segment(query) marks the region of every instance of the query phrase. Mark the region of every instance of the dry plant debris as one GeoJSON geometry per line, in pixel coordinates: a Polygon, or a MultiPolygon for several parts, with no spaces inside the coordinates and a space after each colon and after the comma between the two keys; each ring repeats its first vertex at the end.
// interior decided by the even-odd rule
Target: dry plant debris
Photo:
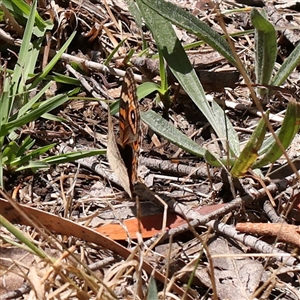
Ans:
{"type": "MultiPolygon", "coordinates": [[[[1,190],[0,205],[0,218],[12,222],[30,240],[44,252],[42,257],[33,254],[33,250],[23,244],[4,227],[0,227],[0,299],[261,299],[300,299],[299,252],[300,245],[299,218],[300,203],[298,178],[283,156],[273,165],[261,169],[265,176],[264,181],[249,173],[242,179],[232,178],[221,168],[208,166],[203,159],[190,154],[155,133],[146,124],[141,125],[142,150],[138,161],[141,166],[140,175],[148,188],[135,191],[140,196],[129,199],[120,187],[119,180],[111,172],[105,156],[94,156],[52,166],[46,170],[13,172],[10,168],[4,168],[5,190],[1,190]],[[151,286],[151,278],[155,279],[154,292],[151,286]]],[[[41,73],[75,30],[75,38],[53,69],[54,74],[64,74],[76,79],[77,91],[67,103],[54,110],[52,114],[63,118],[62,123],[57,120],[40,118],[14,131],[21,141],[27,136],[36,140],[36,148],[56,142],[57,146],[43,156],[95,149],[106,148],[108,131],[108,105],[120,97],[122,77],[128,65],[133,69],[137,85],[147,81],[160,84],[160,65],[156,56],[158,47],[148,28],[133,17],[127,5],[130,1],[46,1],[38,1],[38,13],[45,20],[51,20],[55,26],[46,33],[35,74],[41,73]],[[146,42],[148,46],[146,55],[142,55],[146,42]]],[[[213,1],[181,1],[172,2],[208,24],[212,28],[223,35],[222,20],[234,43],[235,50],[250,75],[254,73],[254,33],[239,34],[253,28],[248,13],[255,7],[264,7],[269,21],[276,26],[278,54],[276,68],[285,61],[299,41],[299,1],[223,1],[218,8],[223,14],[221,20],[213,1]]],[[[216,100],[224,109],[243,143],[248,140],[259,120],[259,110],[252,105],[249,89],[238,70],[211,47],[201,43],[193,49],[190,45],[198,42],[198,37],[178,27],[176,33],[200,79],[208,98],[216,100]]],[[[225,154],[220,141],[207,120],[180,86],[171,71],[167,70],[170,103],[152,93],[140,101],[140,111],[153,110],[158,112],[183,133],[213,153],[225,154]]],[[[4,2],[0,6],[4,16],[0,24],[1,53],[1,94],[6,69],[14,69],[23,38],[25,24],[18,24],[4,2]]],[[[267,106],[270,110],[270,122],[275,129],[281,125],[289,99],[299,97],[298,79],[300,71],[296,68],[283,85],[276,89],[267,106]]],[[[45,93],[45,99],[74,89],[74,85],[54,81],[45,93]]],[[[299,171],[299,136],[297,134],[287,154],[299,171]]],[[[29,92],[33,98],[43,85],[29,92]]]]}

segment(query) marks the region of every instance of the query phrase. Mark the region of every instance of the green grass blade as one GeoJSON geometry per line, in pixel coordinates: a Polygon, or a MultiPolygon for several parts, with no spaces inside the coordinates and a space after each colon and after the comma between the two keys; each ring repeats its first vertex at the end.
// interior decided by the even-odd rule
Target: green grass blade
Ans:
{"type": "MultiPolygon", "coordinates": [[[[5,6],[8,9],[14,14],[16,14],[24,19],[24,23],[27,23],[27,19],[31,18],[30,17],[30,11],[31,7],[25,1],[21,0],[2,0],[2,2],[5,6]]],[[[32,31],[35,36],[40,37],[44,36],[46,30],[51,30],[54,26],[51,21],[47,20],[46,21],[41,18],[37,12],[35,12],[34,20],[35,26],[32,31]]],[[[36,2],[38,1],[33,1],[36,2]]]]}
{"type": "Polygon", "coordinates": [[[67,96],[62,94],[63,95],[58,95],[47,100],[42,103],[39,107],[34,109],[25,115],[21,116],[20,118],[7,123],[8,124],[3,124],[0,128],[0,136],[6,135],[17,128],[22,127],[23,125],[35,120],[44,114],[58,107],[67,101],[68,101],[68,97],[67,96]]]}
{"type": "Polygon", "coordinates": [[[60,117],[59,116],[48,113],[46,113],[41,116],[42,118],[56,122],[66,122],[68,121],[64,118],[60,117]]]}
{"type": "Polygon", "coordinates": [[[10,232],[19,240],[22,242],[29,248],[37,255],[42,258],[48,258],[47,254],[41,249],[34,244],[34,242],[24,235],[23,232],[16,227],[12,224],[5,218],[1,215],[0,216],[0,224],[3,226],[10,232]]]}
{"type": "Polygon", "coordinates": [[[30,87],[30,89],[32,89],[34,88],[46,77],[56,64],[58,62],[62,55],[64,53],[71,43],[76,34],[76,32],[74,31],[65,43],[51,60],[47,65],[43,71],[43,72],[38,75],[30,87]]]}
{"type": "Polygon", "coordinates": [[[39,170],[45,169],[49,169],[50,164],[45,163],[47,162],[37,161],[31,161],[26,165],[24,165],[17,168],[14,170],[17,172],[25,170],[29,170],[29,169],[33,172],[37,172],[39,170]]]}
{"type": "Polygon", "coordinates": [[[20,147],[18,145],[15,141],[12,141],[8,143],[9,144],[5,146],[2,152],[3,159],[3,163],[7,165],[10,165],[12,160],[13,161],[16,157],[17,152],[18,153],[20,147]]]}
{"type": "Polygon", "coordinates": [[[32,137],[28,136],[22,141],[22,142],[18,152],[17,155],[18,156],[20,156],[24,154],[25,152],[30,150],[33,146],[35,142],[36,141],[30,138],[32,137]]]}
{"type": "Polygon", "coordinates": [[[80,81],[78,79],[70,77],[71,76],[64,75],[53,71],[52,74],[54,75],[49,75],[44,79],[51,81],[49,80],[54,80],[56,82],[66,84],[78,86],[80,86],[80,81]]]}
{"type": "Polygon", "coordinates": [[[57,144],[51,144],[47,145],[31,151],[25,155],[22,155],[25,153],[20,153],[20,155],[10,163],[10,166],[13,167],[21,166],[44,154],[46,152],[55,146],[57,144]]]}
{"type": "Polygon", "coordinates": [[[124,43],[127,39],[126,38],[124,39],[120,42],[119,43],[113,50],[109,55],[105,61],[104,64],[106,66],[108,66],[114,56],[118,51],[119,49],[124,43]]]}
{"type": "Polygon", "coordinates": [[[15,66],[12,80],[12,84],[11,95],[14,95],[23,93],[25,85],[25,81],[26,81],[28,77],[28,73],[24,73],[29,70],[28,65],[31,65],[32,60],[28,57],[28,53],[31,53],[33,48],[31,41],[35,18],[37,3],[35,0],[31,8],[28,20],[23,37],[22,43],[20,49],[18,60],[15,66]],[[21,80],[23,81],[21,84],[21,80]]]}
{"type": "Polygon", "coordinates": [[[76,160],[97,155],[105,155],[106,153],[106,149],[97,149],[93,150],[88,150],[73,152],[66,153],[54,156],[52,156],[42,159],[41,162],[45,162],[49,164],[56,164],[69,162],[73,162],[76,160]]]}
{"type": "MultiPolygon", "coordinates": [[[[0,113],[0,128],[1,126],[1,125],[7,123],[8,119],[9,121],[9,117],[11,106],[12,98],[9,91],[9,86],[11,83],[11,79],[10,77],[6,77],[4,84],[4,88],[2,93],[0,96],[0,108],[1,106],[0,113]]],[[[1,137],[2,137],[1,133],[0,136],[1,137]]]]}
{"type": "Polygon", "coordinates": [[[10,118],[11,121],[19,118],[27,113],[38,100],[44,96],[46,91],[48,90],[51,85],[51,82],[49,82],[43,87],[42,87],[40,91],[26,103],[21,107],[17,113],[10,118]]]}
{"type": "Polygon", "coordinates": [[[52,164],[58,164],[70,162],[74,162],[76,160],[80,159],[97,155],[102,155],[106,154],[106,149],[98,149],[94,150],[89,150],[81,151],[66,153],[54,156],[47,157],[38,161],[30,161],[28,165],[17,168],[16,171],[19,171],[27,169],[38,170],[38,169],[47,168],[52,164]]]}

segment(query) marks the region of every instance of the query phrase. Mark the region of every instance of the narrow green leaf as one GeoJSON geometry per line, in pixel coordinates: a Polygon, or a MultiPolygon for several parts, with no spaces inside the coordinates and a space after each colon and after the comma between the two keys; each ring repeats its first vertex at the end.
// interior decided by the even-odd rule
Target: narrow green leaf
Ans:
{"type": "MultiPolygon", "coordinates": [[[[33,44],[32,46],[31,39],[34,25],[37,3],[35,0],[31,8],[28,20],[23,37],[23,38],[19,53],[18,60],[15,66],[12,80],[12,84],[11,95],[15,96],[17,94],[22,94],[24,90],[25,85],[25,81],[27,80],[29,70],[28,65],[32,65],[32,61],[28,53],[32,53],[33,49],[33,44]],[[21,84],[21,79],[23,81],[21,84]]],[[[14,6],[15,4],[13,1],[12,3],[14,6]]]]}
{"type": "Polygon", "coordinates": [[[47,168],[52,164],[58,164],[77,161],[76,160],[97,155],[102,155],[106,154],[106,149],[98,149],[94,150],[89,150],[81,151],[66,153],[54,156],[50,156],[45,158],[38,161],[30,161],[28,165],[17,168],[16,171],[19,171],[27,169],[31,169],[35,171],[40,169],[47,168]]]}
{"type": "Polygon", "coordinates": [[[161,87],[160,89],[162,90],[161,93],[163,96],[165,93],[168,89],[168,83],[167,74],[164,61],[164,58],[160,50],[159,51],[159,65],[160,73],[161,87]]]}
{"type": "Polygon", "coordinates": [[[56,122],[67,122],[65,123],[69,122],[64,118],[60,117],[59,116],[48,113],[46,113],[42,115],[41,118],[42,118],[56,122]]]}
{"type": "MultiPolygon", "coordinates": [[[[263,118],[261,118],[261,119],[251,136],[245,147],[236,161],[230,173],[235,177],[243,177],[249,169],[257,159],[258,155],[258,151],[260,148],[263,142],[266,132],[267,126],[263,118]]],[[[266,112],[266,116],[270,115],[266,112]]]]}
{"type": "Polygon", "coordinates": [[[218,157],[214,154],[208,151],[206,151],[204,157],[207,163],[211,165],[211,166],[218,167],[222,167],[226,170],[229,167],[233,166],[236,160],[235,158],[230,158],[224,157],[226,158],[220,158],[218,157]]]}
{"type": "Polygon", "coordinates": [[[120,41],[122,42],[119,42],[119,43],[113,50],[106,59],[104,63],[105,66],[108,66],[114,56],[118,51],[120,48],[124,43],[127,39],[127,38],[124,39],[120,41]]]}
{"type": "Polygon", "coordinates": [[[29,137],[28,135],[22,142],[22,143],[17,154],[17,157],[22,155],[27,151],[29,151],[33,146],[35,144],[35,140],[31,139],[30,135],[29,137]]]}
{"type": "Polygon", "coordinates": [[[50,144],[45,146],[37,148],[38,149],[33,150],[26,154],[22,153],[23,154],[15,158],[10,164],[11,167],[15,167],[23,165],[42,155],[48,151],[56,145],[57,144],[50,144]]]}
{"type": "Polygon", "coordinates": [[[78,86],[80,86],[80,81],[78,79],[70,77],[70,76],[65,75],[52,71],[52,74],[54,75],[49,75],[45,77],[45,79],[51,81],[49,80],[54,80],[56,82],[66,84],[78,86]]]}
{"type": "MultiPolygon", "coordinates": [[[[0,96],[0,108],[1,106],[0,113],[0,128],[1,126],[1,125],[7,123],[7,122],[9,119],[10,113],[9,115],[10,109],[10,104],[12,100],[11,99],[9,91],[6,90],[6,84],[5,84],[3,93],[0,96]]],[[[5,81],[5,83],[9,83],[11,82],[10,78],[6,78],[5,81]]],[[[2,136],[0,133],[0,137],[2,136]]]]}
{"type": "Polygon", "coordinates": [[[77,32],[74,31],[65,43],[51,60],[46,66],[43,71],[43,72],[38,75],[30,87],[30,89],[32,89],[34,88],[46,77],[56,64],[58,62],[62,55],[64,53],[71,43],[77,32]]]}
{"type": "Polygon", "coordinates": [[[48,83],[42,87],[40,91],[19,109],[16,114],[13,115],[10,119],[10,121],[12,121],[19,118],[27,113],[38,100],[44,96],[46,91],[48,90],[51,85],[51,82],[48,83]]]}
{"type": "Polygon", "coordinates": [[[51,166],[47,163],[42,161],[30,161],[27,165],[23,165],[19,167],[18,167],[14,170],[17,172],[30,169],[33,172],[37,172],[39,170],[45,169],[49,169],[49,166],[51,166]]]}
{"type": "MultiPolygon", "coordinates": [[[[29,20],[30,14],[30,5],[28,5],[25,1],[15,0],[2,0],[2,1],[6,8],[10,10],[11,12],[20,16],[24,18],[24,22],[25,24],[28,18],[29,20]]],[[[52,29],[54,25],[53,24],[50,20],[46,20],[46,21],[41,18],[37,12],[35,12],[34,18],[35,26],[32,31],[35,36],[40,37],[44,36],[46,30],[50,30],[52,29]]],[[[36,2],[38,1],[33,1],[36,2]]]]}
{"type": "Polygon", "coordinates": [[[119,105],[120,101],[118,100],[119,101],[115,101],[110,104],[110,108],[109,110],[112,116],[113,115],[117,115],[115,114],[119,113],[119,105]]]}
{"type": "Polygon", "coordinates": [[[16,155],[19,150],[19,146],[15,141],[11,141],[3,150],[2,154],[3,158],[3,164],[8,165],[10,165],[11,161],[13,161],[15,159],[16,155]]]}

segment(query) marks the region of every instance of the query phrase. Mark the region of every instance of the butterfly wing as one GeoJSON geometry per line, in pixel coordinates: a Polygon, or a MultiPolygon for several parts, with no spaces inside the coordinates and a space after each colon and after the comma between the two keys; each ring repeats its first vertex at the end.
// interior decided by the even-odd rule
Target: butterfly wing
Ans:
{"type": "Polygon", "coordinates": [[[119,134],[119,144],[117,145],[113,131],[111,119],[109,115],[108,153],[107,153],[109,162],[111,167],[118,177],[122,186],[131,198],[132,196],[133,186],[138,180],[137,174],[139,153],[140,137],[140,116],[138,108],[138,102],[134,77],[132,70],[128,68],[125,74],[122,86],[120,99],[119,122],[120,133],[119,134]]]}
{"type": "Polygon", "coordinates": [[[140,116],[138,106],[138,102],[136,89],[136,85],[133,73],[131,68],[128,68],[125,74],[122,86],[120,101],[119,119],[120,133],[120,152],[126,167],[128,171],[129,180],[131,184],[131,189],[137,181],[137,174],[139,153],[140,141],[140,116]]]}
{"type": "Polygon", "coordinates": [[[137,141],[139,142],[140,130],[140,117],[138,107],[138,102],[136,89],[136,85],[133,73],[131,68],[128,68],[125,74],[122,86],[121,94],[120,99],[119,120],[120,132],[120,144],[123,148],[126,145],[134,143],[137,141]]]}

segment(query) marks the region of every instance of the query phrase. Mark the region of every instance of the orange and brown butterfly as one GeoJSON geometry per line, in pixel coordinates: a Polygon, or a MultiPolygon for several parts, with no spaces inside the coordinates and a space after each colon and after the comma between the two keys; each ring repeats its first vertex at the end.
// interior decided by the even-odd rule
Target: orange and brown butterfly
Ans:
{"type": "Polygon", "coordinates": [[[108,139],[107,154],[110,165],[112,169],[117,176],[122,186],[131,198],[132,197],[133,187],[138,179],[137,173],[140,142],[140,116],[138,106],[138,102],[135,82],[133,73],[131,68],[127,68],[123,81],[120,99],[119,118],[119,139],[117,144],[114,133],[112,122],[109,113],[108,124],[108,139]]]}

